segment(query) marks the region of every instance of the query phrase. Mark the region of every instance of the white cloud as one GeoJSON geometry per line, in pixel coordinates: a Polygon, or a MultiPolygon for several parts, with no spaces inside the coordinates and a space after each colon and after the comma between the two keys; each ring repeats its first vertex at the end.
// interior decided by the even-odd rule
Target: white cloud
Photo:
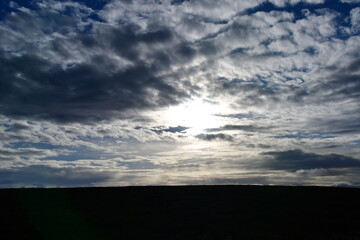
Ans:
{"type": "Polygon", "coordinates": [[[18,148],[14,149],[10,148],[0,148],[0,161],[17,161],[27,159],[39,159],[49,157],[56,156],[60,153],[59,152],[55,150],[42,149],[34,148],[18,148]]]}
{"type": "Polygon", "coordinates": [[[355,8],[350,11],[351,23],[351,29],[354,34],[358,33],[360,30],[360,8],[358,7],[359,8],[355,8]]]}
{"type": "Polygon", "coordinates": [[[296,174],[302,176],[310,177],[314,177],[318,176],[325,175],[327,174],[327,170],[326,169],[316,168],[314,169],[306,169],[308,170],[301,169],[296,171],[296,174]]]}
{"type": "Polygon", "coordinates": [[[303,2],[311,4],[321,4],[325,2],[325,0],[270,0],[270,2],[274,4],[276,6],[281,7],[285,7],[287,5],[292,5],[299,4],[297,3],[303,2]]]}
{"type": "Polygon", "coordinates": [[[359,3],[360,1],[360,0],[340,0],[340,2],[345,3],[359,3]]]}

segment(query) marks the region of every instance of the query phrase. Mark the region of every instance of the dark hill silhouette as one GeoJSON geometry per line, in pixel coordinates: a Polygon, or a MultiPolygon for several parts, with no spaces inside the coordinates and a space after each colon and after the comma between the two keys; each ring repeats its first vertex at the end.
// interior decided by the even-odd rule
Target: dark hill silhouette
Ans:
{"type": "Polygon", "coordinates": [[[106,188],[32,189],[0,189],[1,221],[1,239],[133,239],[141,240],[154,239],[184,240],[199,239],[245,240],[260,239],[349,239],[360,239],[360,189],[344,188],[304,187],[246,186],[186,186],[182,187],[128,187],[106,188]]]}

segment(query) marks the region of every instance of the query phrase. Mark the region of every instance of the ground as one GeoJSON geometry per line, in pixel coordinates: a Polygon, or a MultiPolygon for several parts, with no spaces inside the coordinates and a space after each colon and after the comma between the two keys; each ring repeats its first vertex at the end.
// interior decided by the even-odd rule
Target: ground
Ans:
{"type": "Polygon", "coordinates": [[[253,186],[181,186],[176,187],[129,187],[107,188],[8,189],[0,189],[1,219],[1,239],[173,239],[224,239],[326,239],[360,239],[360,209],[358,205],[360,201],[360,189],[344,188],[303,187],[253,186]]]}

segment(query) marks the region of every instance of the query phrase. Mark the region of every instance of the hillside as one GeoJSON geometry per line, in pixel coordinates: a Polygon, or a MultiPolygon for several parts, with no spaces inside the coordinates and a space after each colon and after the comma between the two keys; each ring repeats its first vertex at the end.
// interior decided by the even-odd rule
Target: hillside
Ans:
{"type": "Polygon", "coordinates": [[[360,189],[311,187],[241,186],[185,186],[181,187],[142,187],[43,189],[0,189],[1,221],[1,239],[158,239],[210,239],[248,239],[360,239],[360,189]]]}

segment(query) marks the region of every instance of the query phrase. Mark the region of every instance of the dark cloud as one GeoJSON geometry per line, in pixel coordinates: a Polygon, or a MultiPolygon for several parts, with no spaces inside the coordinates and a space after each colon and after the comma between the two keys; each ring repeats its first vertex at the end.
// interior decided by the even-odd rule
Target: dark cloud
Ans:
{"type": "Polygon", "coordinates": [[[198,44],[197,48],[198,46],[199,53],[200,53],[206,56],[210,56],[215,55],[218,51],[218,47],[214,42],[208,41],[202,41],[198,44]]]}
{"type": "Polygon", "coordinates": [[[265,152],[264,155],[270,156],[273,158],[265,160],[262,166],[267,168],[279,170],[289,170],[294,171],[302,169],[310,169],[325,168],[323,169],[332,168],[360,168],[360,160],[354,158],[336,154],[322,155],[317,154],[313,153],[307,153],[300,150],[290,150],[286,151],[270,152],[265,152]]]}
{"type": "Polygon", "coordinates": [[[219,133],[217,134],[199,134],[195,136],[196,138],[207,141],[214,141],[219,140],[228,141],[232,142],[234,140],[232,136],[227,134],[219,133]]]}
{"type": "Polygon", "coordinates": [[[189,2],[191,0],[171,0],[171,4],[174,5],[179,5],[185,2],[189,2]]]}
{"type": "Polygon", "coordinates": [[[24,123],[14,123],[10,125],[9,126],[6,130],[7,131],[16,132],[16,133],[27,130],[29,130],[33,127],[31,125],[24,123]]]}
{"type": "Polygon", "coordinates": [[[232,23],[229,29],[229,34],[233,37],[237,38],[238,39],[245,40],[249,38],[251,34],[255,34],[255,29],[252,29],[250,24],[235,22],[233,23],[232,23]]]}
{"type": "Polygon", "coordinates": [[[321,82],[313,89],[313,93],[320,92],[324,94],[324,101],[338,101],[344,99],[360,99],[360,58],[355,56],[348,65],[341,67],[333,66],[329,66],[327,69],[331,71],[330,76],[326,77],[330,80],[329,81],[321,82]]]}
{"type": "MultiPolygon", "coordinates": [[[[257,106],[262,107],[267,106],[275,106],[279,104],[289,103],[298,105],[308,103],[309,97],[315,97],[319,94],[313,89],[309,89],[305,86],[302,85],[304,81],[303,79],[294,79],[286,76],[287,72],[282,72],[282,77],[284,82],[294,80],[301,81],[301,85],[281,85],[273,81],[274,74],[270,74],[267,76],[256,75],[249,79],[238,79],[240,78],[229,79],[225,77],[218,77],[213,92],[215,96],[227,93],[228,94],[239,97],[235,104],[246,107],[251,106],[257,106]]],[[[302,72],[307,70],[301,69],[294,69],[288,72],[302,72]]],[[[260,118],[264,116],[256,116],[260,118]]]]}
{"type": "Polygon", "coordinates": [[[249,51],[252,48],[238,48],[231,51],[230,54],[231,57],[236,59],[240,59],[244,57],[251,59],[260,60],[258,61],[263,61],[268,58],[282,57],[286,57],[288,55],[284,52],[278,52],[268,51],[263,53],[257,54],[250,54],[249,51]]]}
{"type": "MultiPolygon", "coordinates": [[[[255,176],[257,177],[250,176],[246,176],[242,178],[223,177],[225,178],[216,178],[216,177],[203,180],[204,181],[199,183],[201,184],[210,185],[266,185],[270,183],[272,183],[271,182],[267,176],[255,176]]],[[[187,180],[183,181],[184,184],[193,185],[198,185],[200,180],[196,179],[198,180],[187,180]]]]}
{"type": "Polygon", "coordinates": [[[247,112],[249,113],[243,113],[231,114],[223,115],[219,114],[216,116],[225,117],[231,118],[244,119],[259,119],[266,118],[266,117],[260,114],[252,112],[247,112]]]}
{"type": "Polygon", "coordinates": [[[228,79],[224,77],[219,78],[215,85],[212,86],[215,96],[224,94],[226,93],[238,97],[237,104],[241,106],[253,106],[255,105],[260,106],[264,106],[265,104],[276,103],[280,101],[283,94],[287,91],[283,89],[278,89],[274,87],[269,85],[270,80],[264,78],[260,76],[254,76],[254,78],[249,80],[235,79],[228,79]]]}
{"type": "MultiPolygon", "coordinates": [[[[188,97],[185,91],[175,88],[160,77],[155,76],[154,69],[145,62],[138,61],[131,67],[111,73],[98,69],[95,62],[79,64],[70,68],[64,69],[57,65],[48,62],[34,55],[25,55],[17,57],[6,57],[4,53],[0,53],[0,63],[2,67],[0,71],[0,113],[8,116],[41,119],[48,119],[61,122],[78,121],[89,121],[107,119],[117,116],[123,111],[130,109],[140,109],[177,104],[180,99],[188,97]]],[[[118,50],[126,57],[137,59],[136,52],[129,50],[118,50]]]]}
{"type": "Polygon", "coordinates": [[[150,129],[153,131],[157,133],[168,132],[177,133],[181,133],[187,130],[188,128],[189,130],[189,127],[179,126],[175,127],[164,128],[156,129],[150,129]]]}
{"type": "Polygon", "coordinates": [[[173,34],[171,30],[167,28],[163,28],[165,29],[162,29],[151,32],[146,33],[141,36],[141,41],[147,43],[147,44],[156,43],[161,43],[169,41],[173,38],[173,34]]]}
{"type": "Polygon", "coordinates": [[[297,139],[295,138],[304,139],[324,139],[335,138],[336,136],[327,135],[327,134],[320,132],[314,132],[316,133],[301,131],[297,131],[299,132],[289,134],[285,134],[276,136],[273,137],[276,138],[288,138],[297,139]]]}
{"type": "Polygon", "coordinates": [[[16,149],[10,148],[0,148],[0,160],[8,161],[9,160],[14,160],[25,159],[34,158],[39,159],[50,156],[54,156],[58,154],[57,153],[51,150],[46,149],[30,148],[14,148],[16,149]]]}
{"type": "Polygon", "coordinates": [[[319,147],[321,149],[328,149],[339,148],[343,146],[341,145],[325,145],[327,146],[319,147]]]}
{"type": "Polygon", "coordinates": [[[180,44],[175,50],[175,56],[178,56],[179,60],[180,61],[187,62],[191,60],[195,57],[196,53],[196,49],[195,49],[191,46],[188,44],[180,44]]]}
{"type": "MultiPolygon", "coordinates": [[[[173,39],[173,34],[171,30],[167,28],[162,28],[159,26],[157,26],[158,29],[149,31],[144,33],[140,33],[140,26],[133,24],[128,24],[121,28],[111,28],[106,31],[98,33],[106,36],[105,40],[108,40],[110,44],[110,47],[114,49],[120,56],[126,58],[131,61],[138,60],[139,54],[138,45],[142,43],[144,44],[148,44],[165,43],[173,39]]],[[[188,54],[189,51],[186,47],[183,51],[179,51],[180,55],[188,54]]]]}
{"type": "Polygon", "coordinates": [[[88,168],[73,168],[69,167],[69,168],[64,167],[60,168],[38,165],[32,165],[32,166],[13,168],[15,169],[4,169],[0,170],[0,185],[4,187],[7,186],[15,186],[12,184],[16,184],[18,186],[40,186],[42,187],[45,182],[47,186],[89,186],[93,185],[97,183],[105,182],[111,179],[112,177],[111,173],[108,172],[98,171],[88,168]]]}
{"type": "Polygon", "coordinates": [[[249,132],[263,132],[272,128],[273,127],[264,127],[253,125],[227,125],[217,128],[215,128],[205,129],[210,132],[224,131],[239,130],[249,132]]]}
{"type": "Polygon", "coordinates": [[[311,122],[312,126],[315,126],[320,129],[325,130],[327,134],[335,135],[347,135],[360,133],[360,124],[356,123],[360,121],[360,117],[358,111],[354,111],[356,112],[347,112],[342,115],[347,116],[347,117],[340,116],[334,117],[327,119],[321,119],[317,118],[312,121],[311,122]]]}
{"type": "Polygon", "coordinates": [[[69,47],[69,43],[78,48],[81,54],[90,54],[86,61],[70,63],[64,66],[56,61],[51,61],[39,54],[42,50],[39,45],[25,39],[18,39],[22,54],[17,54],[0,49],[0,114],[13,117],[53,120],[59,122],[90,122],[110,119],[114,117],[127,117],[127,110],[144,109],[151,109],[176,104],[188,96],[187,90],[182,88],[181,84],[161,76],[158,71],[170,70],[171,65],[190,60],[195,56],[196,50],[187,44],[181,44],[173,48],[165,47],[168,43],[174,41],[174,34],[171,29],[154,23],[145,30],[141,29],[137,24],[129,23],[116,26],[106,26],[82,32],[77,29],[78,19],[59,12],[53,11],[44,8],[39,10],[40,16],[33,13],[24,13],[6,17],[5,23],[14,29],[18,29],[25,37],[33,31],[39,34],[48,34],[56,32],[68,36],[68,38],[55,38],[49,41],[49,48],[58,59],[70,60],[77,56],[69,47]],[[113,60],[111,53],[130,62],[129,66],[120,69],[117,62],[113,60]],[[43,24],[43,19],[49,19],[50,24],[44,24],[44,30],[38,24],[43,24]],[[161,44],[162,48],[152,50],[153,45],[161,44]],[[140,49],[140,45],[149,49],[146,53],[140,49]]]}
{"type": "Polygon", "coordinates": [[[153,163],[149,161],[145,160],[141,161],[133,162],[119,162],[118,165],[120,166],[124,166],[128,168],[129,169],[155,169],[160,167],[160,166],[153,163]]]}
{"type": "MultiPolygon", "coordinates": [[[[360,131],[360,124],[352,124],[354,123],[347,124],[347,121],[345,120],[343,121],[339,121],[343,123],[337,126],[340,128],[337,130],[332,129],[331,133],[336,134],[350,134],[359,133],[360,131]]],[[[330,123],[329,125],[331,125],[330,123]]]]}
{"type": "Polygon", "coordinates": [[[360,185],[357,183],[342,182],[338,182],[331,185],[333,187],[348,188],[360,188],[360,185]]]}

